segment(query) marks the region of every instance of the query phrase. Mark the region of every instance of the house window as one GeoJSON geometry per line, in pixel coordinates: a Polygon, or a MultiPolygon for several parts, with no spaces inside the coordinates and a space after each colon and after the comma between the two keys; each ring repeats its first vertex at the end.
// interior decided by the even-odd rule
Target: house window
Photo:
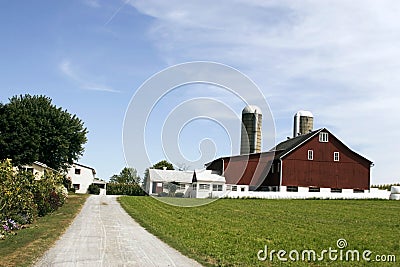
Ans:
{"type": "Polygon", "coordinates": [[[353,189],[353,193],[364,193],[365,191],[361,189],[353,189]]]}
{"type": "Polygon", "coordinates": [[[197,190],[197,184],[193,184],[192,186],[193,190],[197,190]]]}
{"type": "Polygon", "coordinates": [[[334,161],[339,161],[339,152],[334,152],[334,161]]]}
{"type": "Polygon", "coordinates": [[[26,170],[25,168],[26,172],[31,173],[33,174],[34,170],[33,168],[26,168],[26,170]]]}
{"type": "Polygon", "coordinates": [[[237,191],[237,186],[232,186],[232,191],[237,191]]]}
{"type": "Polygon", "coordinates": [[[81,169],[75,168],[75,173],[76,175],[80,175],[81,173],[81,169]]]}
{"type": "Polygon", "coordinates": [[[328,133],[324,132],[321,132],[319,135],[319,142],[328,142],[328,133]]]}
{"type": "Polygon", "coordinates": [[[241,187],[241,191],[244,192],[245,191],[245,187],[241,187]]]}
{"type": "Polygon", "coordinates": [[[308,160],[313,160],[313,150],[308,150],[308,160]]]}
{"type": "Polygon", "coordinates": [[[80,184],[73,184],[73,188],[76,190],[79,190],[80,188],[80,184]]]}
{"type": "Polygon", "coordinates": [[[186,187],[185,184],[179,183],[178,185],[177,183],[176,189],[179,190],[185,190],[186,187]]]}
{"type": "Polygon", "coordinates": [[[217,184],[213,184],[213,188],[212,191],[222,191],[222,185],[217,184]]]}
{"type": "Polygon", "coordinates": [[[340,188],[331,188],[331,193],[342,193],[342,189],[340,188]]]}
{"type": "Polygon", "coordinates": [[[298,192],[298,186],[287,186],[287,187],[286,191],[289,192],[298,192]]]}
{"type": "Polygon", "coordinates": [[[232,186],[230,185],[226,185],[226,190],[229,191],[231,190],[232,186]]]}
{"type": "Polygon", "coordinates": [[[209,190],[210,188],[210,184],[199,184],[199,190],[209,190]]]}

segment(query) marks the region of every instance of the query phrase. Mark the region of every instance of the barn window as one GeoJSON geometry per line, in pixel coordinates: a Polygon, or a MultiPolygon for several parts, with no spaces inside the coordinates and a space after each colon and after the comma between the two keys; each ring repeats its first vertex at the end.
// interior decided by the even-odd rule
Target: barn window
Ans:
{"type": "Polygon", "coordinates": [[[287,187],[286,191],[289,192],[298,192],[298,186],[287,186],[287,187]]]}
{"type": "Polygon", "coordinates": [[[321,132],[319,135],[319,142],[328,142],[328,133],[324,132],[321,132]]]}
{"type": "Polygon", "coordinates": [[[277,171],[279,174],[280,170],[280,162],[278,162],[277,165],[277,171]]]}
{"type": "Polygon", "coordinates": [[[331,188],[331,193],[342,193],[342,189],[340,188],[331,188]]]}
{"type": "Polygon", "coordinates": [[[361,189],[353,189],[353,193],[364,193],[365,191],[361,189]]]}
{"type": "Polygon", "coordinates": [[[339,152],[334,152],[334,161],[339,161],[339,152]]]}
{"type": "Polygon", "coordinates": [[[308,160],[313,160],[313,150],[308,150],[308,160]]]}
{"type": "Polygon", "coordinates": [[[237,191],[237,186],[232,186],[232,191],[237,191]]]}
{"type": "Polygon", "coordinates": [[[274,165],[275,164],[272,164],[271,167],[271,173],[274,173],[274,168],[275,170],[274,165]]]}
{"type": "Polygon", "coordinates": [[[226,185],[226,190],[229,191],[231,190],[232,186],[230,185],[226,185]]]}
{"type": "Polygon", "coordinates": [[[318,187],[309,187],[309,192],[320,192],[320,188],[318,187]]]}

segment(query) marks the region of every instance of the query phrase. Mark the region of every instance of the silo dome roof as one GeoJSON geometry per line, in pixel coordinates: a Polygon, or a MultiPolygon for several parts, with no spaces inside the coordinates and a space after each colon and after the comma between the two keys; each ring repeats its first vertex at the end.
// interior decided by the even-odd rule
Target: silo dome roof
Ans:
{"type": "Polygon", "coordinates": [[[242,114],[253,113],[262,114],[261,109],[257,106],[253,105],[249,105],[247,106],[242,110],[242,114]]]}
{"type": "Polygon", "coordinates": [[[301,110],[297,112],[296,115],[297,116],[312,117],[313,117],[313,114],[309,111],[301,110]]]}

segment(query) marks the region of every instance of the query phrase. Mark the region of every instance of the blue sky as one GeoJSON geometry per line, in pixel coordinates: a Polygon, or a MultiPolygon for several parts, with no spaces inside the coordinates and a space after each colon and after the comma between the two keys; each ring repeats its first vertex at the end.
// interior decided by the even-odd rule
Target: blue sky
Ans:
{"type": "MultiPolygon", "coordinates": [[[[245,73],[260,87],[268,102],[275,120],[276,140],[280,141],[291,135],[293,114],[300,109],[311,110],[315,117],[315,128],[326,127],[353,149],[375,162],[372,171],[372,184],[399,182],[397,151],[400,147],[397,141],[400,130],[398,119],[400,112],[400,33],[400,4],[396,1],[277,1],[238,0],[234,1],[125,1],[76,0],[72,1],[3,1],[0,10],[0,51],[1,65],[0,100],[5,103],[9,97],[19,94],[43,94],[52,98],[54,103],[77,115],[84,121],[89,133],[85,153],[79,162],[95,167],[100,178],[107,179],[125,166],[122,141],[122,130],[125,113],[131,98],[139,86],[155,73],[174,64],[196,60],[210,60],[229,65],[245,73]]],[[[221,127],[209,121],[196,120],[182,129],[180,144],[184,156],[194,160],[200,158],[199,143],[209,137],[216,145],[216,157],[231,152],[238,153],[238,134],[227,141],[227,135],[221,127]]],[[[153,114],[156,126],[179,100],[216,96],[239,115],[242,108],[240,103],[227,94],[209,86],[189,86],[176,93],[169,94],[155,109],[159,112],[153,114]]],[[[148,145],[153,162],[164,157],[158,151],[157,140],[148,145]]],[[[141,172],[146,166],[134,166],[141,172]]]]}

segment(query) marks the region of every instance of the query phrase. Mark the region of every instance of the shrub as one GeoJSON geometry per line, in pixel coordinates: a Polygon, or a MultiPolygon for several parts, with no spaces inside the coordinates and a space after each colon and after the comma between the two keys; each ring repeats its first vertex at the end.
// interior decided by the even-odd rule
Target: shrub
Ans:
{"type": "Polygon", "coordinates": [[[99,186],[95,184],[90,184],[92,185],[89,185],[88,189],[88,193],[91,194],[98,195],[100,194],[100,190],[99,186]]]}
{"type": "Polygon", "coordinates": [[[68,192],[75,193],[76,189],[74,187],[70,187],[68,190],[68,192]]]}
{"type": "Polygon", "coordinates": [[[165,192],[160,192],[159,194],[158,192],[158,197],[167,197],[169,194],[165,192]]]}
{"type": "Polygon", "coordinates": [[[11,218],[17,219],[24,218],[24,222],[20,223],[31,223],[37,212],[37,207],[33,199],[33,195],[31,188],[34,181],[34,177],[33,174],[24,172],[18,172],[14,171],[10,160],[7,160],[0,162],[0,220],[2,221],[11,218]]]}
{"type": "Polygon", "coordinates": [[[39,180],[35,180],[33,183],[32,190],[34,197],[34,201],[37,206],[38,215],[43,216],[56,210],[63,205],[68,194],[65,188],[62,184],[63,177],[57,174],[51,173],[47,173],[46,176],[39,180]]]}
{"type": "Polygon", "coordinates": [[[185,194],[181,192],[177,192],[176,194],[175,192],[175,197],[180,198],[182,198],[184,195],[185,194]]]}
{"type": "Polygon", "coordinates": [[[142,196],[146,195],[142,188],[137,184],[135,183],[131,184],[115,183],[108,183],[106,187],[106,194],[109,195],[123,195],[138,196],[142,196]]]}

